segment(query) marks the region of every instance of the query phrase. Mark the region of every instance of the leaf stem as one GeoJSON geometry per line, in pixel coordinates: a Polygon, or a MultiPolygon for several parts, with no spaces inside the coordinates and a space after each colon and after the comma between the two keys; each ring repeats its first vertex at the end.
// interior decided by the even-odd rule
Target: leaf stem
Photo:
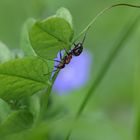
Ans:
{"type": "MultiPolygon", "coordinates": [[[[119,40],[115,48],[110,52],[109,56],[106,60],[99,73],[99,74],[95,80],[91,85],[91,87],[88,91],[85,98],[84,99],[79,108],[75,117],[74,122],[76,122],[79,118],[88,102],[91,97],[91,95],[94,95],[95,93],[95,91],[98,87],[102,81],[109,69],[112,63],[117,56],[117,55],[120,51],[124,45],[127,39],[128,39],[135,28],[137,23],[139,20],[139,15],[130,25],[125,33],[124,32],[120,35],[122,35],[119,40]]],[[[75,128],[73,127],[72,127],[65,140],[69,140],[72,132],[72,128],[75,128]]]]}
{"type": "Polygon", "coordinates": [[[73,41],[74,42],[76,42],[85,32],[89,32],[88,31],[97,20],[99,17],[109,10],[115,7],[125,6],[135,8],[140,8],[140,5],[135,5],[123,3],[118,3],[120,4],[115,4],[108,7],[107,7],[97,14],[92,20],[82,31],[73,41]]]}

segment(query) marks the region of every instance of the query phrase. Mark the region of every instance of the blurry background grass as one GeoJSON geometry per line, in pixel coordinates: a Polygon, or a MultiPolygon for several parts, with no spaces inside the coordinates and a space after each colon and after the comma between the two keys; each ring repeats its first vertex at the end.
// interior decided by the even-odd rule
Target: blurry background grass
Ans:
{"type": "MultiPolygon", "coordinates": [[[[138,87],[140,82],[139,78],[135,78],[139,72],[139,68],[136,72],[135,69],[136,63],[139,63],[138,57],[139,53],[138,54],[140,43],[139,37],[140,35],[140,23],[128,42],[125,45],[118,56],[113,63],[101,84],[97,90],[95,96],[92,96],[81,117],[77,124],[77,126],[74,130],[72,137],[73,140],[107,140],[129,140],[133,139],[134,127],[136,122],[136,105],[138,109],[139,95],[139,91],[138,87]]],[[[77,110],[89,87],[91,82],[95,79],[106,58],[118,39],[123,30],[125,31],[125,27],[129,22],[133,21],[136,16],[140,14],[140,9],[124,7],[122,8],[116,8],[108,12],[100,18],[90,31],[85,42],[85,46],[93,55],[94,61],[92,65],[91,76],[89,83],[80,89],[68,95],[60,96],[53,94],[50,106],[48,109],[48,118],[52,117],[54,127],[51,126],[52,131],[51,139],[62,139],[66,134],[69,129],[69,125],[71,124],[71,118],[77,110]],[[53,114],[56,118],[53,119],[53,114]],[[68,114],[66,118],[63,117],[68,114]],[[59,120],[58,122],[53,120],[59,120]]],[[[115,3],[123,2],[140,5],[140,0],[126,0],[122,1],[116,0],[115,1],[111,0],[106,1],[90,0],[83,1],[79,0],[34,0],[11,0],[13,1],[5,0],[0,0],[0,40],[7,44],[9,48],[20,48],[20,33],[23,24],[28,17],[43,18],[54,14],[57,9],[62,6],[68,8],[72,14],[75,30],[75,34],[79,33],[99,11],[108,6],[115,3]]]]}

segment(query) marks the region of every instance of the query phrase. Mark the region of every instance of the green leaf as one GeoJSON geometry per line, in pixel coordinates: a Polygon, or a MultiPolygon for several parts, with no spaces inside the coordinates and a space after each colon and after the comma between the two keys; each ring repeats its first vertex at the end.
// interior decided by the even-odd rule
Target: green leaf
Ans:
{"type": "Polygon", "coordinates": [[[57,17],[52,17],[45,20],[38,22],[35,23],[29,32],[30,39],[32,46],[35,51],[37,55],[46,59],[50,59],[55,58],[60,50],[65,48],[69,50],[71,46],[70,47],[70,43],[73,37],[73,31],[71,27],[67,21],[65,19],[57,17]]]}
{"type": "Polygon", "coordinates": [[[51,84],[49,81],[50,75],[43,75],[48,73],[51,71],[48,63],[41,59],[37,57],[28,57],[26,58],[18,59],[11,61],[5,63],[0,65],[0,98],[5,99],[3,100],[17,99],[28,96],[30,96],[42,90],[45,90],[51,84]]]}
{"type": "Polygon", "coordinates": [[[72,17],[72,16],[68,9],[67,9],[63,7],[61,7],[61,8],[57,10],[56,15],[58,17],[64,18],[67,22],[70,22],[68,23],[72,26],[70,27],[73,28],[72,17]]]}
{"type": "Polygon", "coordinates": [[[30,132],[29,134],[28,132],[27,139],[25,140],[49,140],[50,139],[49,136],[50,133],[49,132],[50,130],[48,128],[48,124],[44,122],[40,124],[33,128],[30,132]]]}
{"type": "Polygon", "coordinates": [[[7,119],[7,117],[11,112],[10,106],[4,101],[5,100],[0,99],[0,124],[6,117],[7,119]]]}
{"type": "Polygon", "coordinates": [[[0,127],[0,134],[1,136],[10,135],[10,134],[19,132],[24,130],[27,129],[31,128],[31,127],[33,123],[33,118],[32,114],[28,111],[24,110],[18,110],[20,111],[16,111],[10,114],[7,118],[2,124],[0,127]]]}
{"type": "Polygon", "coordinates": [[[0,63],[3,62],[7,61],[13,58],[13,55],[10,51],[5,44],[0,41],[0,63]]]}
{"type": "Polygon", "coordinates": [[[20,45],[23,51],[25,56],[35,56],[36,55],[30,43],[28,31],[32,26],[35,22],[35,19],[31,18],[27,20],[24,25],[23,25],[21,34],[20,45]]]}
{"type": "MultiPolygon", "coordinates": [[[[30,98],[30,104],[29,109],[31,113],[32,113],[34,117],[34,121],[36,121],[39,115],[41,106],[40,103],[40,97],[36,94],[34,95],[30,98]]],[[[47,104],[47,101],[46,102],[47,104]]]]}

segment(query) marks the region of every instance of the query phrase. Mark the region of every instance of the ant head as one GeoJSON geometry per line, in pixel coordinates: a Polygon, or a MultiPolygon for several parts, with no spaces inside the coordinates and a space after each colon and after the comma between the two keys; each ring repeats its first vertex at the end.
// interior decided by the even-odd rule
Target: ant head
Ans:
{"type": "Polygon", "coordinates": [[[74,44],[75,47],[73,48],[72,53],[74,56],[78,56],[82,53],[83,49],[83,44],[81,43],[77,43],[79,44],[74,44]]]}
{"type": "Polygon", "coordinates": [[[83,49],[83,45],[86,37],[86,34],[85,34],[83,39],[82,42],[82,43],[75,44],[74,42],[74,46],[76,47],[73,48],[72,53],[74,56],[78,56],[82,53],[83,49]]]}

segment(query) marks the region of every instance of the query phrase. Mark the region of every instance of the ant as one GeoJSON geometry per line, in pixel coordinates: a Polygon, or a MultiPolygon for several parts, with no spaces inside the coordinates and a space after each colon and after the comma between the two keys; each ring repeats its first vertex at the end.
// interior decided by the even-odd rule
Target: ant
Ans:
{"type": "MultiPolygon", "coordinates": [[[[55,70],[54,70],[51,72],[49,73],[56,72],[58,70],[60,70],[64,68],[66,64],[69,64],[73,56],[79,56],[83,51],[83,44],[85,40],[86,36],[86,34],[91,27],[92,25],[98,18],[99,17],[103,14],[110,9],[111,9],[118,6],[127,6],[136,8],[140,8],[140,6],[128,4],[122,3],[118,3],[120,4],[115,4],[108,7],[104,9],[95,16],[97,17],[93,18],[93,19],[89,24],[83,31],[83,32],[87,31],[86,32],[82,41],[83,42],[77,43],[78,44],[72,43],[74,44],[74,48],[68,52],[66,51],[68,50],[64,49],[66,53],[66,57],[65,55],[62,59],[62,55],[60,50],[60,61],[58,60],[54,60],[52,61],[58,62],[60,63],[56,66],[53,66],[57,69],[55,70]]],[[[47,75],[49,74],[44,74],[47,75]]]]}
{"type": "MultiPolygon", "coordinates": [[[[83,46],[86,36],[86,34],[85,34],[83,39],[82,42],[80,42],[76,44],[74,42],[74,48],[68,52],[68,51],[64,48],[66,54],[67,55],[63,57],[65,58],[62,58],[61,49],[60,52],[60,61],[58,60],[53,60],[53,61],[58,62],[60,63],[56,66],[53,66],[57,69],[55,70],[54,70],[51,72],[49,73],[55,72],[59,69],[60,70],[66,67],[65,66],[65,65],[70,63],[71,60],[73,56],[79,56],[83,51],[83,46]]],[[[47,75],[49,74],[44,74],[47,75]]]]}
{"type": "MultiPolygon", "coordinates": [[[[126,6],[136,8],[140,8],[140,6],[138,5],[134,5],[123,3],[118,3],[120,4],[115,4],[108,7],[107,7],[97,14],[92,20],[89,24],[83,31],[84,32],[80,33],[78,37],[86,31],[86,32],[82,41],[83,42],[77,43],[78,44],[72,43],[74,44],[74,48],[68,52],[67,51],[64,47],[64,49],[66,53],[66,57],[65,55],[62,59],[62,55],[60,50],[60,61],[58,60],[53,60],[53,61],[58,62],[60,63],[56,66],[53,66],[58,69],[54,70],[51,72],[49,73],[56,72],[58,70],[60,70],[64,68],[66,64],[69,64],[73,56],[79,56],[83,51],[83,46],[86,36],[86,34],[91,27],[94,22],[95,24],[95,20],[96,22],[98,18],[107,11],[115,7],[124,6],[126,6]]],[[[49,74],[44,74],[47,75],[49,74]]]]}
{"type": "Polygon", "coordinates": [[[82,43],[77,43],[79,44],[72,43],[74,44],[74,48],[68,52],[66,51],[68,50],[64,49],[66,53],[66,57],[65,55],[63,59],[61,53],[61,50],[60,52],[60,57],[61,61],[55,60],[53,60],[60,63],[56,66],[54,67],[57,68],[57,69],[52,72],[54,72],[58,70],[59,68],[59,70],[64,68],[66,64],[69,64],[73,56],[79,56],[83,51],[83,46],[86,36],[86,34],[91,27],[91,26],[97,19],[97,18],[103,14],[110,9],[111,9],[118,6],[127,6],[136,8],[140,8],[140,6],[136,5],[127,4],[123,3],[118,3],[120,4],[115,4],[108,7],[104,9],[99,13],[97,14],[95,18],[93,18],[93,19],[90,23],[84,30],[85,32],[86,30],[86,32],[83,39],[82,43]]]}

